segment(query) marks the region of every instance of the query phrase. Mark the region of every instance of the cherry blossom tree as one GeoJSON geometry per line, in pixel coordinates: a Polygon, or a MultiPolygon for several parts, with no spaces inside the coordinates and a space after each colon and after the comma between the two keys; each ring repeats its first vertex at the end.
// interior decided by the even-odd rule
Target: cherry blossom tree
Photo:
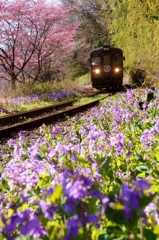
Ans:
{"type": "Polygon", "coordinates": [[[77,26],[71,26],[67,21],[67,14],[72,9],[67,9],[60,5],[56,5],[45,0],[7,0],[9,1],[0,0],[0,36],[1,34],[0,43],[0,67],[1,65],[0,77],[12,82],[12,87],[15,87],[17,81],[25,83],[26,79],[31,78],[34,82],[41,77],[43,71],[58,68],[60,63],[61,56],[69,56],[74,45],[74,39],[73,39],[77,26]]]}

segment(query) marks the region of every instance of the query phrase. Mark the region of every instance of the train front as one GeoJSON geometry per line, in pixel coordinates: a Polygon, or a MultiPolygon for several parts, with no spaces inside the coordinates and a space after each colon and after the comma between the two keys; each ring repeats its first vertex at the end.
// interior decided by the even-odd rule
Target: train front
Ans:
{"type": "Polygon", "coordinates": [[[93,87],[100,90],[104,88],[117,88],[122,86],[123,82],[123,52],[121,49],[117,48],[113,48],[109,46],[102,46],[104,47],[97,48],[92,51],[90,55],[91,73],[91,77],[92,87],[93,87]]]}

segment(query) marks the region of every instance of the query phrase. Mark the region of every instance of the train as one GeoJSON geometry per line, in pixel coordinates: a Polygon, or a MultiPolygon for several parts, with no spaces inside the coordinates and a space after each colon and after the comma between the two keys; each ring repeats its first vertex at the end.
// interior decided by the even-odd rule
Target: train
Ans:
{"type": "Polygon", "coordinates": [[[92,87],[102,92],[103,89],[122,89],[123,83],[123,62],[125,59],[122,49],[114,47],[112,47],[108,45],[104,45],[104,46],[93,49],[90,53],[90,55],[89,59],[90,65],[91,79],[92,87]]]}

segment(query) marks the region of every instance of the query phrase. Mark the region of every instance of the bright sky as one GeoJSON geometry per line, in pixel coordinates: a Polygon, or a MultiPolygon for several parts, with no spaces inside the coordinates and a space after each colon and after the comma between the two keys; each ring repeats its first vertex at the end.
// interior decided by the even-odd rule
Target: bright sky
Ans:
{"type": "Polygon", "coordinates": [[[45,0],[49,3],[55,3],[55,5],[61,4],[61,2],[57,0],[45,0]]]}

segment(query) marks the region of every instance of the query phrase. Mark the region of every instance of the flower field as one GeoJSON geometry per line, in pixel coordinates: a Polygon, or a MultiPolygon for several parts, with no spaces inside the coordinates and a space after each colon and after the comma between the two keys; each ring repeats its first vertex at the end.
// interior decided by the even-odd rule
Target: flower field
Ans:
{"type": "Polygon", "coordinates": [[[117,96],[105,100],[100,107],[92,108],[90,115],[85,115],[77,120],[75,116],[70,129],[53,126],[51,131],[44,125],[38,130],[44,133],[43,141],[39,140],[28,141],[25,137],[25,132],[21,132],[17,141],[13,140],[8,140],[8,148],[10,148],[10,156],[8,156],[7,163],[2,170],[1,175],[2,183],[0,191],[0,240],[4,239],[29,240],[33,239],[60,240],[122,240],[133,239],[152,240],[159,239],[159,92],[155,91],[153,100],[143,110],[139,109],[139,101],[145,99],[145,91],[128,90],[127,93],[121,93],[117,96]]]}
{"type": "Polygon", "coordinates": [[[39,107],[39,102],[41,106],[44,106],[49,104],[53,104],[57,102],[67,100],[67,98],[74,97],[76,96],[76,92],[74,90],[70,91],[66,90],[65,90],[58,92],[54,92],[39,94],[40,95],[34,94],[26,96],[20,96],[13,98],[9,97],[3,98],[5,97],[0,97],[0,113],[3,112],[3,108],[6,108],[4,109],[15,111],[15,110],[20,111],[28,110],[28,107],[32,109],[39,107]]]}

